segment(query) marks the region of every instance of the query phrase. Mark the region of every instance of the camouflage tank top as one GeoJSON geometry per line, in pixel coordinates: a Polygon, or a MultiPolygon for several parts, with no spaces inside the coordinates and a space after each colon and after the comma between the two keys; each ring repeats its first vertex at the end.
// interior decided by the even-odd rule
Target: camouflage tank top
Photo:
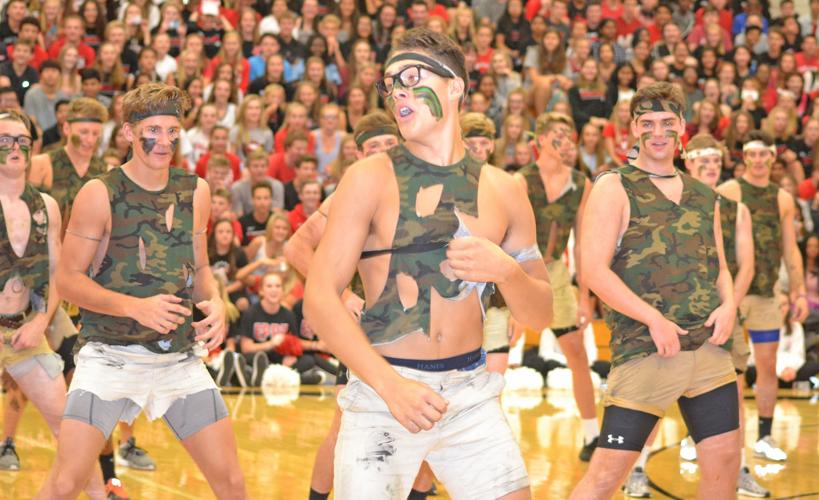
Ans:
{"type": "Polygon", "coordinates": [[[11,244],[2,205],[0,205],[0,290],[4,289],[9,280],[18,276],[29,291],[31,308],[37,312],[45,312],[47,308],[49,281],[48,212],[40,192],[27,183],[21,197],[28,208],[31,219],[31,223],[28,240],[22,257],[18,257],[11,244]]]}
{"type": "MultiPolygon", "coordinates": [[[[614,171],[619,172],[622,184],[629,199],[630,213],[629,222],[612,260],[611,269],[636,294],[670,320],[689,331],[688,335],[679,337],[682,350],[690,351],[698,348],[712,335],[712,329],[704,326],[709,314],[721,304],[716,284],[719,271],[719,259],[714,233],[714,213],[717,196],[714,191],[687,175],[681,174],[683,190],[679,206],[672,202],[655,186],[647,173],[630,164],[614,171]]],[[[617,311],[606,308],[606,321],[612,333],[611,340],[612,366],[657,352],[647,326],[617,311]]]]}
{"type": "Polygon", "coordinates": [[[719,195],[720,209],[720,217],[724,251],[726,262],[730,273],[732,277],[736,276],[738,269],[738,264],[736,254],[736,231],[738,203],[719,195]]]}
{"type": "Polygon", "coordinates": [[[747,294],[770,297],[774,295],[773,290],[778,277],[782,257],[781,228],[778,199],[779,186],[770,182],[765,188],[754,186],[741,177],[738,181],[741,188],[741,201],[747,205],[751,215],[755,257],[754,277],[747,294]]]}
{"type": "Polygon", "coordinates": [[[569,181],[557,199],[553,202],[549,202],[537,164],[533,163],[520,169],[519,173],[525,177],[527,184],[527,194],[535,214],[538,245],[542,254],[546,257],[550,246],[550,239],[554,240],[549,255],[554,260],[560,260],[566,248],[572,230],[575,224],[579,207],[584,193],[586,177],[579,171],[572,169],[570,174],[569,181]],[[551,233],[554,226],[555,235],[551,233]]]}
{"type": "MultiPolygon", "coordinates": [[[[197,176],[171,168],[167,186],[159,192],[147,191],[129,179],[122,169],[117,168],[99,177],[108,189],[111,212],[111,234],[107,249],[98,269],[91,269],[90,275],[94,281],[109,290],[144,299],[159,294],[171,294],[183,298],[183,307],[192,308],[192,294],[195,271],[193,245],[193,202],[197,176]]],[[[113,345],[139,344],[153,352],[162,353],[186,351],[194,345],[194,335],[190,315],[184,323],[168,334],[162,334],[141,325],[131,318],[105,315],[82,309],[81,343],[95,341],[113,345]]]]}
{"type": "Polygon", "coordinates": [[[65,151],[65,146],[47,153],[51,162],[53,175],[52,184],[49,194],[57,201],[65,228],[70,217],[70,211],[77,194],[83,185],[88,181],[105,173],[107,169],[105,162],[97,156],[93,156],[85,176],[81,177],[77,174],[73,164],[65,151]]]}
{"type": "Polygon", "coordinates": [[[483,163],[468,155],[453,165],[441,167],[427,163],[413,156],[404,146],[400,145],[389,150],[400,198],[398,219],[391,249],[362,252],[362,259],[385,254],[391,255],[387,280],[383,291],[375,303],[362,314],[361,325],[373,345],[389,343],[409,334],[419,332],[429,334],[431,294],[433,288],[444,299],[458,300],[468,296],[476,288],[484,309],[493,291],[493,285],[469,283],[442,275],[441,266],[446,259],[446,246],[454,237],[470,235],[468,231],[458,218],[457,211],[477,218],[478,212],[477,202],[479,177],[483,163]],[[420,216],[416,213],[416,200],[420,190],[438,185],[443,187],[440,201],[432,215],[420,216]],[[417,301],[405,308],[398,293],[399,275],[414,282],[418,289],[417,301]]]}

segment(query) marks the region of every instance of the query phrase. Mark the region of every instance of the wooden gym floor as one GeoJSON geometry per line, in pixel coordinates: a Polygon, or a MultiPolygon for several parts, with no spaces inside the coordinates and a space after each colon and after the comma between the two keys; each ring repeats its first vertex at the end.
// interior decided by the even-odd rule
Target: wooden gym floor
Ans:
{"type": "MultiPolygon", "coordinates": [[[[238,440],[240,458],[251,497],[261,499],[306,500],[315,452],[329,427],[335,405],[332,387],[305,387],[296,399],[280,398],[271,405],[259,391],[227,392],[226,398],[238,440]]],[[[577,459],[582,432],[571,393],[553,390],[531,397],[504,394],[504,404],[509,420],[520,442],[527,463],[534,499],[564,499],[587,468],[577,459]]],[[[791,457],[785,465],[777,465],[749,457],[749,465],[775,498],[819,498],[819,393],[800,393],[781,391],[774,424],[774,436],[791,457]]],[[[119,468],[118,472],[132,499],[199,499],[212,498],[209,488],[200,473],[162,421],[148,423],[142,415],[137,422],[135,435],[140,446],[148,450],[158,464],[155,472],[140,472],[119,468]]],[[[54,457],[54,442],[37,411],[29,403],[18,433],[17,444],[23,467],[20,472],[0,472],[0,499],[28,499],[38,490],[54,457]]],[[[694,498],[698,473],[695,464],[680,463],[677,444],[686,431],[676,407],[664,421],[646,471],[654,487],[654,498],[694,498]]],[[[751,424],[747,434],[749,444],[756,436],[756,408],[753,398],[745,401],[746,417],[751,424]]],[[[449,498],[443,491],[439,499],[449,498]]]]}

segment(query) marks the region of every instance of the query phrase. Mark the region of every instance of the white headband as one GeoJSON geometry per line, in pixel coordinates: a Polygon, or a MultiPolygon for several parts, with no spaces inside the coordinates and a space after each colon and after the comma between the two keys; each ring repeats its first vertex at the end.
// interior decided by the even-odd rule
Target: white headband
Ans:
{"type": "Polygon", "coordinates": [[[718,156],[722,159],[723,154],[722,150],[716,148],[710,147],[690,151],[686,151],[684,159],[688,160],[692,160],[698,158],[706,156],[714,155],[718,156]]]}
{"type": "Polygon", "coordinates": [[[753,149],[760,149],[769,150],[772,154],[776,155],[776,147],[773,145],[769,146],[765,145],[765,143],[760,140],[755,140],[747,143],[743,145],[743,153],[753,149]]]}

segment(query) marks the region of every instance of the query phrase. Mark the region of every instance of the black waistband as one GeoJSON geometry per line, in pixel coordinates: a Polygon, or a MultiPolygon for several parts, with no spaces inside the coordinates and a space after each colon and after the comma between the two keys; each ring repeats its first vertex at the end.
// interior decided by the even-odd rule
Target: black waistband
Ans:
{"type": "Polygon", "coordinates": [[[449,243],[446,241],[441,241],[437,242],[421,243],[406,245],[406,246],[375,250],[363,251],[360,258],[363,259],[388,254],[399,254],[422,253],[446,247],[449,243]]]}
{"type": "Polygon", "coordinates": [[[477,367],[485,358],[485,353],[481,347],[477,349],[467,353],[443,359],[427,360],[420,360],[386,357],[383,358],[392,365],[397,366],[405,367],[417,370],[431,372],[439,372],[455,370],[462,370],[471,366],[477,367]]]}

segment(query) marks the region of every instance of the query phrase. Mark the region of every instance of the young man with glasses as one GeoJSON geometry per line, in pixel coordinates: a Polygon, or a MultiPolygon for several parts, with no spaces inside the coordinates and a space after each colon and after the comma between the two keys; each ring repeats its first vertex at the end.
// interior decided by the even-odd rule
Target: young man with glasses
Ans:
{"type": "MultiPolygon", "coordinates": [[[[66,403],[65,384],[62,374],[62,360],[49,346],[45,334],[59,303],[54,277],[60,244],[60,218],[58,205],[52,197],[39,192],[26,182],[26,172],[29,166],[33,141],[28,132],[29,122],[25,116],[14,111],[0,111],[0,118],[0,222],[0,335],[0,365],[15,381],[22,392],[42,414],[49,428],[56,437],[60,430],[60,419],[66,403]]],[[[100,476],[90,469],[79,489],[84,487],[91,498],[100,499],[105,495],[100,476]]]]}
{"type": "Polygon", "coordinates": [[[405,142],[383,154],[374,155],[351,166],[336,190],[324,235],[311,264],[305,295],[305,316],[331,351],[350,367],[350,382],[337,398],[343,413],[335,457],[335,494],[337,498],[406,498],[422,461],[426,460],[453,498],[529,498],[528,479],[521,453],[501,408],[498,397],[503,386],[503,375],[486,371],[483,350],[483,312],[495,282],[515,316],[536,328],[544,328],[552,317],[552,302],[545,267],[536,245],[533,214],[522,189],[511,176],[466,154],[458,117],[467,82],[463,53],[449,38],[425,29],[412,29],[397,41],[377,88],[394,115],[405,142]],[[340,295],[358,267],[368,304],[359,324],[346,310],[340,295]]]}

